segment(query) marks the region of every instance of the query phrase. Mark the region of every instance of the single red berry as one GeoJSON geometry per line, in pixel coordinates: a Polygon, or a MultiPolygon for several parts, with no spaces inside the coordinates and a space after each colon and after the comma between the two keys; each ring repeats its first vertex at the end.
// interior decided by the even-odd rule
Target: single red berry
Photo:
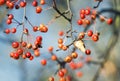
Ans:
{"type": "Polygon", "coordinates": [[[34,26],[33,29],[34,32],[38,31],[38,26],[34,26]]]}
{"type": "Polygon", "coordinates": [[[49,52],[52,52],[53,50],[53,46],[50,46],[48,49],[49,52]]]}
{"type": "Polygon", "coordinates": [[[18,53],[14,53],[13,58],[15,59],[19,59],[19,54],[18,53]]]}
{"type": "Polygon", "coordinates": [[[40,6],[37,6],[36,9],[36,13],[41,13],[42,9],[40,6]]]}
{"type": "Polygon", "coordinates": [[[34,58],[35,57],[31,55],[29,59],[29,60],[33,60],[34,58]]]}
{"type": "Polygon", "coordinates": [[[44,60],[41,60],[40,64],[41,63],[44,67],[47,63],[46,59],[42,59],[44,60]]]}
{"type": "Polygon", "coordinates": [[[35,0],[32,2],[32,6],[37,7],[38,6],[38,2],[35,0]]]}
{"type": "Polygon", "coordinates": [[[61,69],[58,73],[59,76],[62,77],[64,76],[64,73],[61,69]]]}
{"type": "Polygon", "coordinates": [[[5,0],[0,0],[0,5],[1,5],[5,4],[5,0]]]}
{"type": "Polygon", "coordinates": [[[25,59],[26,59],[26,55],[24,54],[22,54],[22,58],[25,59]]]}
{"type": "Polygon", "coordinates": [[[7,19],[6,24],[8,24],[8,25],[12,23],[12,20],[11,19],[7,19]]]}
{"type": "Polygon", "coordinates": [[[19,42],[13,42],[12,45],[13,48],[18,48],[19,46],[19,42]]]}
{"type": "Polygon", "coordinates": [[[27,3],[23,1],[20,2],[20,7],[25,7],[27,3]]]}
{"type": "Polygon", "coordinates": [[[42,40],[42,36],[37,36],[36,39],[36,41],[41,42],[42,40]]]}
{"type": "Polygon", "coordinates": [[[12,33],[16,33],[16,28],[12,28],[11,31],[12,33]]]}
{"type": "Polygon", "coordinates": [[[90,14],[90,10],[88,9],[86,9],[85,12],[86,15],[89,15],[90,14]]]}
{"type": "Polygon", "coordinates": [[[41,41],[37,41],[37,40],[33,43],[37,46],[40,45],[42,42],[41,41]]]}
{"type": "Polygon", "coordinates": [[[93,34],[93,31],[91,30],[90,29],[87,33],[87,34],[90,38],[93,34]]]}
{"type": "Polygon", "coordinates": [[[108,18],[110,19],[107,19],[107,24],[110,25],[113,23],[113,19],[112,18],[108,18]]]}
{"type": "Polygon", "coordinates": [[[91,50],[90,49],[86,49],[85,51],[86,55],[90,55],[91,54],[91,50]]]}
{"type": "Polygon", "coordinates": [[[57,56],[56,55],[52,55],[51,58],[51,60],[56,61],[57,60],[57,56]]]}
{"type": "Polygon", "coordinates": [[[85,18],[85,15],[84,14],[80,14],[80,18],[83,19],[85,18]]]}
{"type": "Polygon", "coordinates": [[[27,45],[27,43],[23,41],[22,43],[21,43],[23,47],[26,47],[27,45]]]}
{"type": "Polygon", "coordinates": [[[78,25],[82,25],[83,23],[83,22],[80,18],[77,22],[78,25]]]}
{"type": "Polygon", "coordinates": [[[96,15],[93,15],[92,13],[91,18],[91,19],[95,20],[96,19],[96,15]]]}
{"type": "Polygon", "coordinates": [[[27,58],[30,58],[31,57],[31,53],[30,52],[26,52],[26,54],[25,54],[27,58]]]}
{"type": "Polygon", "coordinates": [[[29,32],[30,31],[26,28],[24,28],[23,32],[25,33],[23,34],[28,34],[29,32]]]}
{"type": "Polygon", "coordinates": [[[90,25],[90,20],[86,19],[85,22],[87,25],[90,25]]]}
{"type": "Polygon", "coordinates": [[[40,3],[42,5],[46,4],[45,3],[45,0],[41,0],[40,3]]]}
{"type": "Polygon", "coordinates": [[[13,19],[14,18],[13,14],[8,14],[8,19],[13,19]]]}
{"type": "Polygon", "coordinates": [[[64,35],[64,31],[59,31],[58,35],[59,33],[59,36],[63,36],[64,35]]]}
{"type": "Polygon", "coordinates": [[[6,28],[4,32],[7,34],[11,33],[10,32],[10,29],[7,28],[7,30],[6,28]]]}
{"type": "Polygon", "coordinates": [[[6,2],[6,6],[9,6],[10,1],[7,0],[6,2]]]}
{"type": "Polygon", "coordinates": [[[35,51],[34,49],[34,54],[36,57],[40,56],[40,52],[37,48],[35,51]]]}
{"type": "Polygon", "coordinates": [[[92,35],[92,40],[95,42],[99,40],[99,36],[95,34],[92,35]]]}
{"type": "Polygon", "coordinates": [[[19,55],[23,54],[23,50],[24,49],[20,48],[18,50],[17,48],[17,52],[19,55]]]}
{"type": "Polygon", "coordinates": [[[8,7],[9,9],[13,9],[14,7],[14,3],[13,2],[9,2],[8,5],[8,7]]]}
{"type": "Polygon", "coordinates": [[[83,8],[81,11],[80,9],[80,14],[85,14],[85,10],[83,8]]]}
{"type": "Polygon", "coordinates": [[[79,39],[83,39],[85,37],[85,33],[84,32],[80,32],[78,36],[79,39]]]}

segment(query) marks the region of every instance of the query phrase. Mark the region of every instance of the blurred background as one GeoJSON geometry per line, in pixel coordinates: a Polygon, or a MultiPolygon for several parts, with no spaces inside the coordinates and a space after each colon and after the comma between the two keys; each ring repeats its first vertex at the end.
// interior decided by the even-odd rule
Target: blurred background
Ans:
{"type": "MultiPolygon", "coordinates": [[[[56,19],[54,23],[53,23],[49,26],[49,30],[46,34],[38,32],[36,33],[30,32],[33,38],[38,35],[42,35],[43,37],[43,48],[39,51],[41,51],[41,56],[37,58],[36,57],[33,61],[27,60],[29,59],[23,60],[24,59],[15,60],[9,57],[10,52],[14,50],[11,46],[11,42],[16,40],[19,41],[20,39],[21,28],[20,27],[18,32],[17,30],[17,33],[13,35],[13,34],[6,35],[3,31],[7,28],[11,28],[16,26],[15,24],[7,25],[5,24],[7,18],[6,14],[11,13],[13,13],[15,18],[19,21],[22,21],[23,12],[22,8],[18,10],[12,9],[14,10],[7,10],[4,6],[0,6],[0,81],[47,81],[47,80],[49,76],[54,75],[54,71],[55,73],[57,69],[57,63],[50,60],[49,60],[47,65],[45,67],[40,64],[40,60],[44,58],[50,59],[50,55],[46,49],[50,46],[54,46],[55,49],[57,49],[57,40],[59,37],[58,33],[60,30],[64,31],[68,30],[68,29],[70,25],[62,16],[58,19],[56,19]]],[[[115,20],[113,24],[109,26],[104,22],[100,22],[98,18],[96,21],[97,21],[96,26],[97,31],[100,32],[100,37],[99,42],[95,43],[91,41],[85,41],[86,45],[87,43],[87,48],[90,48],[92,52],[91,57],[94,60],[98,63],[85,63],[83,68],[74,71],[74,70],[69,69],[69,75],[71,75],[73,79],[72,81],[120,81],[120,58],[119,60],[120,54],[120,13],[119,15],[115,15],[114,13],[107,12],[102,14],[103,15],[109,18],[111,17],[115,20]],[[83,72],[83,76],[81,77],[77,77],[76,72],[80,72],[78,71],[83,72]],[[101,60],[105,60],[104,64],[99,63],[101,60]]],[[[57,14],[55,10],[53,9],[45,10],[40,14],[36,14],[35,12],[35,8],[31,6],[31,2],[34,0],[27,0],[28,2],[27,6],[26,11],[27,16],[31,23],[38,26],[42,23],[46,24],[57,14]]],[[[95,0],[71,0],[71,8],[73,15],[72,24],[73,28],[79,32],[83,31],[85,27],[78,26],[76,22],[79,18],[79,13],[80,9],[88,7],[92,7],[98,3],[93,1],[95,0]]],[[[119,11],[120,11],[120,0],[103,0],[103,1],[97,9],[99,11],[106,8],[113,9],[119,11]]],[[[61,12],[67,9],[66,2],[66,0],[57,0],[57,5],[58,5],[61,12]]],[[[58,57],[63,58],[66,56],[64,52],[56,52],[54,49],[54,52],[58,57]]],[[[43,10],[51,6],[52,4],[52,0],[46,0],[47,4],[47,5],[43,6],[43,10]]],[[[87,56],[81,52],[79,50],[79,55],[83,55],[84,58],[88,57],[87,56]]],[[[32,29],[29,24],[24,25],[31,30],[33,30],[32,29]]],[[[94,25],[90,25],[89,29],[92,29],[94,25]]]]}

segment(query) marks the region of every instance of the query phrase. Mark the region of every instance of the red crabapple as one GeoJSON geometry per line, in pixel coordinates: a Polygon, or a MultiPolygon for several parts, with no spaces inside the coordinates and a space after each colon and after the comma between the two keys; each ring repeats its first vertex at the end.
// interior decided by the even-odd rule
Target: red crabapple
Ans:
{"type": "Polygon", "coordinates": [[[19,42],[13,42],[12,45],[13,48],[18,48],[19,46],[19,42]]]}
{"type": "Polygon", "coordinates": [[[47,63],[46,59],[42,59],[40,63],[41,63],[44,67],[47,63]]]}

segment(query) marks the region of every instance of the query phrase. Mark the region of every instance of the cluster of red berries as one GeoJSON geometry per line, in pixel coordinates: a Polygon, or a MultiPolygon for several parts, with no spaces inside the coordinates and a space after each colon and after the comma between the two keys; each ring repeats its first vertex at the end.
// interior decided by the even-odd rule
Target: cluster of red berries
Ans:
{"type": "MultiPolygon", "coordinates": [[[[67,75],[68,71],[66,68],[64,68],[60,69],[57,73],[58,77],[59,77],[59,81],[71,81],[71,76],[67,75]]],[[[54,77],[50,77],[49,76],[48,81],[55,81],[55,78],[54,77]]]]}
{"type": "Polygon", "coordinates": [[[42,37],[41,36],[37,36],[35,41],[33,46],[31,43],[23,42],[25,41],[20,42],[16,42],[16,41],[12,43],[12,46],[15,50],[14,51],[10,53],[10,56],[15,59],[19,59],[20,55],[23,59],[28,58],[31,60],[33,60],[33,57],[36,56],[36,57],[40,56],[40,53],[39,48],[41,47],[42,41],[42,37]],[[34,52],[34,56],[31,54],[29,50],[32,49],[34,52]]]}
{"type": "Polygon", "coordinates": [[[82,68],[84,64],[83,62],[78,62],[76,63],[72,61],[69,63],[70,68],[74,70],[82,68]]]}
{"type": "Polygon", "coordinates": [[[80,13],[80,19],[77,21],[78,25],[90,25],[90,23],[91,23],[89,19],[88,19],[91,14],[91,9],[89,8],[85,9],[80,10],[80,11],[79,15],[80,13]]]}
{"type": "Polygon", "coordinates": [[[107,18],[103,16],[98,14],[96,10],[92,10],[89,8],[85,8],[87,9],[81,9],[79,15],[80,13],[80,18],[77,22],[78,25],[89,25],[93,22],[89,22],[96,19],[97,15],[99,15],[101,21],[106,21],[106,23],[110,25],[110,23],[111,25],[113,21],[112,18],[108,18],[107,20],[107,18]]]}
{"type": "Polygon", "coordinates": [[[6,24],[10,25],[12,23],[12,19],[15,17],[11,14],[8,14],[8,19],[6,20],[6,24]]]}
{"type": "Polygon", "coordinates": [[[9,28],[5,29],[4,33],[5,32],[7,34],[9,34],[11,32],[12,33],[16,33],[17,29],[16,31],[16,27],[10,29],[9,28]]]}
{"type": "MultiPolygon", "coordinates": [[[[32,2],[32,6],[35,7],[36,7],[36,13],[41,13],[42,11],[42,7],[40,6],[38,6],[38,2],[35,0],[32,2]]],[[[40,4],[43,5],[45,4],[45,0],[40,0],[40,4]]]]}
{"type": "MultiPolygon", "coordinates": [[[[7,0],[0,0],[0,6],[6,4],[6,7],[9,9],[14,9],[12,8],[19,9],[21,7],[22,8],[26,7],[27,3],[27,2],[21,0],[22,1],[18,2],[19,0],[13,0],[15,1],[7,0]]],[[[40,6],[38,6],[38,1],[37,0],[33,0],[32,5],[34,7],[36,7],[36,13],[41,13],[42,9],[42,7],[40,6]]],[[[46,3],[45,0],[40,0],[39,4],[40,2],[40,5],[44,5],[46,3]]]]}
{"type": "MultiPolygon", "coordinates": [[[[23,38],[20,43],[16,41],[12,43],[12,47],[14,48],[14,51],[10,53],[10,57],[12,57],[14,59],[19,59],[21,56],[24,59],[28,58],[29,60],[33,60],[36,55],[36,57],[40,56],[40,49],[38,49],[42,47],[42,36],[37,36],[34,42],[34,44],[23,41],[23,38]],[[34,53],[33,55],[30,51],[33,51],[34,53]]],[[[78,26],[79,25],[87,26],[94,23],[91,21],[95,21],[95,20],[97,17],[98,16],[101,21],[107,21],[105,22],[109,25],[111,25],[113,21],[112,18],[107,18],[103,16],[98,14],[97,11],[93,10],[89,9],[91,8],[87,8],[85,9],[81,9],[79,13],[80,18],[79,19],[77,22],[78,26]]],[[[94,33],[93,30],[89,30],[86,32],[80,32],[76,41],[81,41],[82,44],[79,45],[83,46],[83,50],[85,49],[85,51],[83,52],[88,56],[85,58],[85,62],[87,62],[87,63],[91,61],[91,57],[89,55],[91,54],[91,50],[89,49],[87,49],[86,50],[84,46],[83,40],[86,38],[95,42],[97,42],[99,39],[99,35],[100,35],[95,29],[94,33]]],[[[83,62],[79,62],[77,63],[73,62],[74,60],[78,58],[79,54],[75,51],[74,51],[69,54],[69,55],[64,58],[63,62],[68,63],[69,63],[70,68],[74,70],[79,69],[83,67],[83,62]]],[[[13,9],[13,8],[17,9],[21,8],[25,8],[27,4],[28,3],[22,0],[1,0],[0,0],[0,6],[6,4],[7,8],[9,9],[13,9]],[[19,1],[19,3],[17,2],[19,1]]],[[[19,25],[21,25],[23,26],[23,34],[29,35],[29,30],[22,25],[25,23],[21,23],[16,20],[13,15],[14,14],[8,14],[8,19],[6,20],[6,24],[10,25],[14,21],[19,25]]],[[[65,68],[60,68],[57,74],[59,77],[59,81],[71,81],[70,75],[69,77],[67,74],[67,69],[65,68]]],[[[33,27],[33,31],[35,32],[39,31],[43,33],[46,33],[48,31],[48,27],[43,24],[40,24],[40,26],[32,26],[32,25],[26,16],[25,15],[25,20],[33,27]]],[[[64,36],[62,39],[62,36],[65,34],[63,33],[65,32],[61,31],[58,33],[61,38],[58,39],[58,47],[60,50],[67,51],[67,50],[69,47],[69,45],[64,45],[64,36]]],[[[41,13],[43,9],[42,10],[42,5],[46,4],[45,0],[40,0],[40,6],[37,0],[33,0],[31,5],[34,7],[37,14],[41,13]]],[[[51,45],[48,49],[49,53],[51,53],[51,60],[54,61],[59,61],[59,58],[53,52],[53,48],[51,45]]],[[[16,27],[9,29],[8,28],[3,31],[7,34],[12,33],[16,33],[17,29],[16,28],[18,27],[16,27]]],[[[40,61],[41,65],[45,66],[47,63],[47,59],[43,59],[40,61]]],[[[76,73],[77,76],[82,77],[83,75],[83,73],[81,71],[76,73]]],[[[49,77],[48,81],[55,81],[54,77],[49,77]]],[[[71,44],[73,45],[75,41],[71,44]]],[[[82,57],[79,58],[83,59],[82,57]]],[[[95,0],[97,1],[99,0],[95,0]]]]}
{"type": "Polygon", "coordinates": [[[77,58],[78,57],[78,53],[76,52],[72,52],[69,56],[65,57],[65,61],[66,63],[70,63],[72,60],[77,58]]]}

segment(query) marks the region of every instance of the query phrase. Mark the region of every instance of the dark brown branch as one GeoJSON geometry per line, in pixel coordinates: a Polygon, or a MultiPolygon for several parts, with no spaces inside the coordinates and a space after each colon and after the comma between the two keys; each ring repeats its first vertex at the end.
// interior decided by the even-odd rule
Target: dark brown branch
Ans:
{"type": "Polygon", "coordinates": [[[120,11],[119,11],[112,9],[103,9],[97,13],[99,14],[97,15],[108,12],[113,13],[116,15],[120,15],[120,11]]]}
{"type": "Polygon", "coordinates": [[[56,0],[53,0],[53,7],[55,11],[63,17],[69,22],[71,22],[71,18],[70,20],[67,16],[64,15],[65,12],[61,13],[57,7],[56,2],[56,0]]]}
{"type": "Polygon", "coordinates": [[[70,21],[72,20],[67,17],[56,8],[53,7],[57,13],[61,15],[63,17],[69,22],[72,22],[70,21]]]}
{"type": "Polygon", "coordinates": [[[57,8],[56,1],[57,0],[53,0],[53,8],[57,8]]]}
{"type": "Polygon", "coordinates": [[[98,1],[98,4],[92,8],[98,8],[100,4],[103,0],[95,0],[98,1]]]}

